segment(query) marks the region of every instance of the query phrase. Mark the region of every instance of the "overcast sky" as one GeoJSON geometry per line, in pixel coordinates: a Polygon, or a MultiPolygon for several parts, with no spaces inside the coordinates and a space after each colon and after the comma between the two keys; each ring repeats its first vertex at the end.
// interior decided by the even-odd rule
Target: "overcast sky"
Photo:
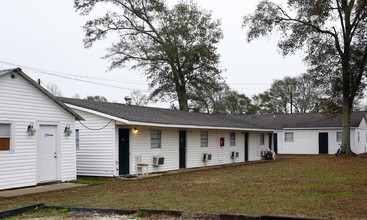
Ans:
{"type": "MultiPolygon", "coordinates": [[[[23,66],[22,70],[36,81],[39,77],[44,84],[56,84],[62,92],[63,96],[70,97],[78,93],[82,98],[88,95],[101,95],[112,101],[123,102],[123,98],[135,89],[144,91],[148,90],[146,78],[142,70],[138,71],[132,71],[127,68],[107,72],[108,62],[100,58],[106,54],[104,49],[109,45],[109,41],[99,42],[89,49],[85,49],[82,42],[84,34],[82,28],[88,17],[84,17],[75,12],[72,0],[0,0],[0,25],[1,29],[0,42],[0,69],[6,69],[23,66]],[[93,81],[104,85],[91,84],[82,81],[93,81]],[[61,78],[47,73],[51,73],[67,77],[61,78]],[[103,78],[101,79],[94,79],[90,77],[103,78]]],[[[297,76],[304,72],[306,68],[300,55],[296,55],[283,58],[276,46],[277,38],[256,40],[250,43],[246,43],[246,30],[241,28],[243,16],[254,11],[258,0],[195,0],[199,5],[208,10],[212,10],[214,18],[221,19],[224,37],[219,46],[219,52],[221,56],[221,67],[226,70],[223,74],[228,84],[234,89],[249,96],[262,92],[269,88],[274,79],[280,79],[286,76],[297,76]]],[[[166,104],[152,104],[156,106],[168,107],[166,104]]]]}

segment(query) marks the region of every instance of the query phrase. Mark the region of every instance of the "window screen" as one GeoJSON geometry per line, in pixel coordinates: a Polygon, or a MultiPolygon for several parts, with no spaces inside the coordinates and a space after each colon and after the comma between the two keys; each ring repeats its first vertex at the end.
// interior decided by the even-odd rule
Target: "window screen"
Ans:
{"type": "Polygon", "coordinates": [[[208,147],[208,133],[207,131],[203,131],[201,132],[200,133],[200,142],[201,140],[200,144],[201,142],[200,146],[203,147],[208,147]]]}
{"type": "Polygon", "coordinates": [[[76,129],[75,132],[75,136],[76,146],[76,150],[79,150],[79,129],[76,129]]]}
{"type": "Polygon", "coordinates": [[[337,132],[337,136],[336,139],[337,137],[337,142],[342,142],[342,132],[337,132]]]}
{"type": "Polygon", "coordinates": [[[292,132],[289,132],[285,133],[285,142],[294,142],[294,133],[292,132]]]}
{"type": "Polygon", "coordinates": [[[10,141],[11,135],[10,128],[11,128],[10,124],[0,124],[0,151],[9,151],[10,149],[10,141]]]}
{"type": "Polygon", "coordinates": [[[230,146],[235,146],[236,144],[236,133],[232,132],[230,134],[230,146]]]}
{"type": "Polygon", "coordinates": [[[260,145],[264,145],[265,141],[265,134],[264,133],[260,133],[260,145]]]}
{"type": "Polygon", "coordinates": [[[151,148],[161,148],[161,130],[151,130],[151,148]]]}

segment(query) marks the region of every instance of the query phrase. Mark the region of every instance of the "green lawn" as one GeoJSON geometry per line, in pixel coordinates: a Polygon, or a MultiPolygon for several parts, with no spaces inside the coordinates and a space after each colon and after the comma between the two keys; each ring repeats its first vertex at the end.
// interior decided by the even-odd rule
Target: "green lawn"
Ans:
{"type": "Polygon", "coordinates": [[[268,215],[319,218],[366,218],[367,214],[367,155],[355,157],[316,156],[295,156],[286,155],[278,156],[279,160],[265,163],[250,163],[242,165],[167,175],[152,178],[130,181],[118,179],[103,179],[101,184],[92,185],[68,190],[24,196],[8,199],[0,199],[0,210],[43,202],[47,205],[54,205],[122,209],[136,209],[141,208],[167,210],[178,210],[198,212],[237,214],[252,216],[268,215]]]}

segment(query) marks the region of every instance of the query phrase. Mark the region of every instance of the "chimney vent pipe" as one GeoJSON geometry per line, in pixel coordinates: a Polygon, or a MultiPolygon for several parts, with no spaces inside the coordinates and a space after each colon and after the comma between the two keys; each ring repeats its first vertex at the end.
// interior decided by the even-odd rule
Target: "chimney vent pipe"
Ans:
{"type": "Polygon", "coordinates": [[[125,99],[125,106],[130,106],[131,104],[131,98],[127,96],[123,99],[125,99]]]}

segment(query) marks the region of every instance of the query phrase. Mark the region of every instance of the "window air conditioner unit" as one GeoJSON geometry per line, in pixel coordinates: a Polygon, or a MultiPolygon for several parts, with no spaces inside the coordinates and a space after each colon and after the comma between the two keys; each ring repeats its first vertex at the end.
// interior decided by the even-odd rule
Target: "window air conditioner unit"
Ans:
{"type": "Polygon", "coordinates": [[[159,166],[164,164],[164,157],[160,157],[156,156],[154,157],[153,158],[153,166],[159,166]]]}
{"type": "Polygon", "coordinates": [[[231,158],[234,159],[239,157],[239,152],[231,152],[231,158]]]}
{"type": "Polygon", "coordinates": [[[203,162],[210,161],[208,160],[212,160],[212,154],[204,153],[203,152],[202,158],[203,162]]]}
{"type": "Polygon", "coordinates": [[[237,152],[231,152],[231,159],[235,159],[236,153],[237,152]]]}
{"type": "Polygon", "coordinates": [[[262,150],[260,153],[261,156],[264,157],[266,156],[266,151],[262,150]]]}

